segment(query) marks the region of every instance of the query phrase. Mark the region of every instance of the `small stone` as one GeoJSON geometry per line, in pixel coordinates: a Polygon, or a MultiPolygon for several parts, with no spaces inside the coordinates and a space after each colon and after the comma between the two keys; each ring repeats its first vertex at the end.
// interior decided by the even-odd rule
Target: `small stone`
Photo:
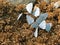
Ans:
{"type": "Polygon", "coordinates": [[[29,26],[27,23],[24,23],[22,27],[23,28],[27,29],[29,26]]]}
{"type": "Polygon", "coordinates": [[[58,1],[54,3],[54,7],[56,8],[60,7],[60,1],[58,1]]]}
{"type": "Polygon", "coordinates": [[[53,18],[54,14],[52,12],[48,12],[48,18],[50,18],[48,19],[53,18]]]}
{"type": "Polygon", "coordinates": [[[0,24],[5,24],[5,21],[4,20],[0,20],[0,24]]]}
{"type": "Polygon", "coordinates": [[[6,32],[8,29],[8,31],[12,29],[13,27],[14,26],[6,25],[5,28],[6,32]]]}
{"type": "Polygon", "coordinates": [[[20,31],[22,39],[26,39],[24,38],[28,39],[33,37],[33,32],[31,30],[25,29],[24,31],[24,29],[20,31]]]}
{"type": "Polygon", "coordinates": [[[21,5],[17,5],[15,9],[17,11],[23,10],[25,7],[25,5],[23,4],[19,4],[21,5]]]}
{"type": "Polygon", "coordinates": [[[27,45],[33,45],[33,41],[29,40],[28,39],[27,45]]]}
{"type": "Polygon", "coordinates": [[[50,12],[51,11],[52,13],[53,9],[53,3],[52,3],[47,6],[47,10],[46,11],[50,12]]]}
{"type": "Polygon", "coordinates": [[[6,19],[5,20],[8,25],[11,21],[10,18],[6,19]]]}

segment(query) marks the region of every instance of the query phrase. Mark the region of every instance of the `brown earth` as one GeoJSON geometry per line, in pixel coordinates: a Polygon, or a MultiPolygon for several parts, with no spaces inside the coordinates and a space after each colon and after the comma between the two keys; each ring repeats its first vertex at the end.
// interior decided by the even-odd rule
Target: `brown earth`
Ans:
{"type": "Polygon", "coordinates": [[[46,20],[47,24],[49,22],[53,23],[53,25],[50,31],[51,32],[46,32],[45,30],[39,29],[38,36],[36,39],[33,34],[35,30],[34,28],[33,30],[32,26],[31,28],[29,24],[28,26],[28,24],[25,17],[27,15],[23,14],[23,16],[19,19],[21,20],[16,21],[18,16],[22,11],[22,13],[26,10],[23,10],[25,6],[25,5],[22,4],[21,6],[21,4],[16,6],[13,5],[8,2],[2,1],[0,1],[0,45],[60,45],[60,8],[58,8],[56,9],[52,7],[54,6],[49,3],[48,5],[45,1],[44,3],[44,1],[39,4],[38,2],[40,1],[36,1],[35,4],[36,5],[41,9],[41,12],[47,12],[49,15],[47,19],[46,20]]]}

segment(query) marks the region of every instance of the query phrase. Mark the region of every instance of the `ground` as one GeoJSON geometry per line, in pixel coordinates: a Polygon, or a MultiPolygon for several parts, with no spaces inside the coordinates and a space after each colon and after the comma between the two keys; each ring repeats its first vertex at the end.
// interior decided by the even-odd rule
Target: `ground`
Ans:
{"type": "Polygon", "coordinates": [[[48,17],[46,20],[46,22],[50,22],[54,24],[53,25],[50,31],[51,32],[48,32],[39,28],[38,36],[36,39],[36,36],[35,38],[33,34],[35,30],[34,28],[30,27],[31,26],[27,23],[26,19],[25,15],[26,17],[26,14],[22,14],[24,15],[17,21],[18,14],[19,15],[22,11],[22,13],[26,11],[24,10],[23,10],[25,6],[26,5],[20,4],[16,6],[13,5],[9,3],[4,1],[0,1],[0,45],[60,45],[60,8],[55,9],[57,8],[53,8],[53,4],[51,5],[52,2],[51,2],[48,4],[45,2],[44,1],[39,4],[40,1],[39,0],[35,2],[35,6],[36,4],[41,10],[41,12],[47,12],[49,16],[48,17]]]}

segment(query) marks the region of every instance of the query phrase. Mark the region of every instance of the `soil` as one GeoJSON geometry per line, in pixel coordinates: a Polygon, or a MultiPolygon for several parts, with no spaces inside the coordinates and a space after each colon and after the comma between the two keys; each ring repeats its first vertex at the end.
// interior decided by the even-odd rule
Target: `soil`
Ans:
{"type": "Polygon", "coordinates": [[[33,34],[35,30],[34,28],[30,27],[31,26],[27,23],[26,19],[25,15],[26,17],[26,14],[22,14],[24,15],[17,21],[18,14],[19,15],[22,11],[22,13],[26,11],[27,10],[22,10],[26,7],[25,6],[24,4],[20,4],[16,6],[13,5],[8,2],[2,1],[0,1],[0,45],[60,45],[60,8],[55,9],[57,8],[53,8],[53,4],[50,3],[52,3],[51,1],[48,5],[47,3],[43,1],[41,2],[38,0],[33,4],[36,5],[41,9],[41,12],[47,12],[48,14],[48,18],[46,20],[47,24],[49,22],[53,23],[53,25],[50,31],[51,32],[44,31],[46,30],[39,29],[38,35],[37,39],[36,36],[35,38],[33,34]]]}

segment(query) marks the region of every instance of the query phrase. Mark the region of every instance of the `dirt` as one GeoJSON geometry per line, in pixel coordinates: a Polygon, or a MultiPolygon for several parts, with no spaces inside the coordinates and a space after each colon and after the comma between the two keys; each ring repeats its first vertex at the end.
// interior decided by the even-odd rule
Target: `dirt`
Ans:
{"type": "Polygon", "coordinates": [[[36,39],[33,34],[35,30],[34,28],[30,27],[31,26],[27,23],[25,15],[26,16],[24,13],[23,16],[17,21],[18,14],[19,15],[22,11],[22,13],[27,10],[22,10],[26,7],[25,6],[24,4],[20,5],[22,4],[15,6],[13,5],[8,2],[2,1],[0,1],[0,45],[60,45],[60,8],[56,8],[58,9],[52,7],[54,6],[49,3],[48,5],[47,3],[43,1],[44,2],[40,2],[41,1],[37,0],[35,3],[35,5],[37,5],[41,10],[41,12],[47,12],[48,14],[48,18],[46,20],[47,24],[49,22],[53,23],[53,25],[50,31],[51,32],[46,32],[45,30],[39,29],[38,36],[36,39]],[[41,3],[39,5],[39,2],[41,3]]]}

